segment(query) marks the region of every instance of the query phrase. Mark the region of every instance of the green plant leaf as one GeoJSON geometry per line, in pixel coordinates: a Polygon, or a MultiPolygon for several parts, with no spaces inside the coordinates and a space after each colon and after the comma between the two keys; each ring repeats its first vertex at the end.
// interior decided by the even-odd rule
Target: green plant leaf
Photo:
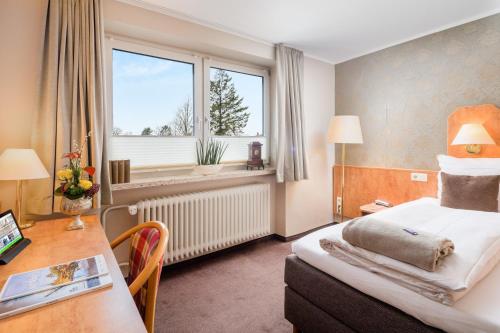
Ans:
{"type": "Polygon", "coordinates": [[[197,155],[197,161],[198,165],[208,165],[219,164],[223,156],[227,149],[228,145],[222,142],[211,139],[204,143],[200,138],[197,143],[196,151],[197,155]]]}

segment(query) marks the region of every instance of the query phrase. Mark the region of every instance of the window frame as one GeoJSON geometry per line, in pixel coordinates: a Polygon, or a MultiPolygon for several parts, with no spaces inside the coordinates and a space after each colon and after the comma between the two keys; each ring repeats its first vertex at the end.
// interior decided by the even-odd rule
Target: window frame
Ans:
{"type": "Polygon", "coordinates": [[[233,138],[237,137],[242,138],[266,138],[266,144],[268,144],[267,139],[269,138],[270,128],[269,96],[270,87],[269,84],[269,70],[250,67],[235,64],[225,61],[219,60],[205,59],[203,63],[204,67],[204,90],[207,91],[204,102],[205,120],[204,131],[207,133],[206,138],[233,138]],[[210,128],[210,101],[208,95],[210,88],[210,68],[214,68],[231,71],[243,74],[258,76],[263,78],[262,94],[263,102],[262,128],[263,132],[260,136],[245,135],[233,136],[219,136],[211,135],[210,128]]]}
{"type": "MultiPolygon", "coordinates": [[[[152,136],[159,139],[168,140],[174,138],[194,138],[203,140],[223,138],[261,138],[267,146],[266,155],[262,159],[268,164],[270,153],[270,123],[271,119],[270,108],[270,69],[249,64],[242,65],[223,59],[215,59],[191,52],[179,50],[156,44],[146,43],[126,38],[118,39],[108,34],[105,41],[105,56],[106,74],[105,85],[107,90],[106,97],[109,140],[113,137],[112,133],[114,112],[113,107],[113,49],[175,61],[193,64],[193,102],[194,136],[174,136],[170,137],[152,136]],[[209,98],[210,80],[210,71],[212,67],[244,74],[259,76],[263,78],[262,96],[263,100],[263,108],[262,125],[263,132],[261,136],[250,136],[246,135],[236,136],[212,136],[210,130],[210,102],[209,98]]],[[[150,165],[144,166],[132,166],[131,170],[175,169],[193,166],[188,163],[181,162],[173,164],[150,165]]],[[[221,162],[225,164],[242,164],[246,163],[246,159],[221,162]]],[[[132,137],[143,137],[140,135],[132,135],[132,137]]]]}
{"type": "MultiPolygon", "coordinates": [[[[112,38],[108,38],[106,42],[106,51],[107,77],[106,81],[107,95],[107,105],[109,112],[109,128],[110,138],[112,135],[114,111],[113,106],[113,50],[117,50],[125,52],[134,53],[140,55],[154,57],[167,60],[193,64],[193,129],[194,135],[188,136],[170,136],[173,137],[182,137],[186,138],[193,137],[199,139],[203,138],[203,129],[199,120],[202,119],[203,109],[203,91],[202,83],[203,69],[202,61],[199,57],[182,53],[144,45],[112,38]]],[[[164,137],[158,136],[159,139],[167,139],[170,137],[164,137]]],[[[127,135],[134,137],[141,137],[141,135],[127,135]]]]}

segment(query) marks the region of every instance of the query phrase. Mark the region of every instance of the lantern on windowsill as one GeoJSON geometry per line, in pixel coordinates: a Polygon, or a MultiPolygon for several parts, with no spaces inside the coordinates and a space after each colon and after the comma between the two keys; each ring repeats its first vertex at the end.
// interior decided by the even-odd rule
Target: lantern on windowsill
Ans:
{"type": "Polygon", "coordinates": [[[257,167],[257,169],[261,169],[260,168],[264,169],[264,163],[262,159],[262,143],[258,142],[253,142],[249,143],[249,153],[247,163],[247,171],[249,168],[253,170],[254,167],[257,167]]]}

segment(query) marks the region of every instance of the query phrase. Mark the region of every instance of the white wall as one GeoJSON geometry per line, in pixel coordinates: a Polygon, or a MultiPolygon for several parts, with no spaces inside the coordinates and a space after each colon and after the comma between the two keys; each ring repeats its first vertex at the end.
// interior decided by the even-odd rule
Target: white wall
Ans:
{"type": "MultiPolygon", "coordinates": [[[[276,232],[284,236],[293,235],[327,223],[331,220],[332,205],[331,194],[332,185],[330,169],[334,161],[330,152],[334,149],[326,144],[326,133],[329,119],[334,110],[334,66],[306,57],[305,64],[305,97],[306,125],[311,175],[311,180],[276,186],[274,202],[275,210],[276,232]]],[[[42,13],[43,0],[1,0],[0,5],[0,41],[2,48],[0,55],[0,135],[0,151],[8,147],[29,147],[31,134],[31,119],[37,107],[37,88],[42,51],[41,43],[43,22],[42,13]]],[[[158,13],[121,3],[114,0],[104,0],[104,14],[106,31],[118,35],[125,35],[164,45],[208,54],[240,62],[249,62],[262,66],[274,66],[274,50],[272,45],[264,44],[220,31],[177,19],[158,13]]],[[[0,181],[0,200],[3,209],[14,207],[15,184],[0,181]]],[[[117,196],[119,203],[127,203],[137,199],[136,192],[117,196]]],[[[275,184],[273,177],[262,177],[257,180],[275,184]]],[[[177,187],[178,191],[193,190],[192,184],[189,188],[177,187]]],[[[233,185],[239,181],[235,180],[226,184],[233,185]]],[[[203,184],[203,189],[211,184],[203,184]]]]}
{"type": "MultiPolygon", "coordinates": [[[[6,148],[29,148],[31,139],[32,117],[37,107],[39,70],[41,63],[42,41],[42,8],[43,0],[1,0],[0,5],[0,43],[1,47],[0,54],[0,153],[6,148]]],[[[15,181],[0,181],[0,211],[14,207],[15,201],[15,181]]]]}

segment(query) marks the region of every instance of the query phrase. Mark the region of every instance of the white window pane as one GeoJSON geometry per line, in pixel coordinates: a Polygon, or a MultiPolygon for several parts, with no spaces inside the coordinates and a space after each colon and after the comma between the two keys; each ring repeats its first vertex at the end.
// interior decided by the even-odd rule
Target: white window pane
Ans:
{"type": "Polygon", "coordinates": [[[194,86],[194,64],[171,60],[113,49],[113,135],[192,136],[194,120],[193,114],[194,86]]]}
{"type": "Polygon", "coordinates": [[[195,148],[197,139],[193,137],[171,137],[167,138],[163,137],[147,136],[113,136],[111,139],[111,160],[131,159],[131,167],[159,166],[166,165],[173,165],[196,164],[196,153],[195,148]]]}
{"type": "Polygon", "coordinates": [[[262,137],[218,137],[213,140],[220,141],[226,143],[228,147],[224,155],[222,161],[224,162],[245,161],[248,159],[249,143],[257,141],[263,144],[262,149],[262,159],[266,161],[268,154],[267,156],[268,149],[266,141],[266,138],[262,137]]]}
{"type": "Polygon", "coordinates": [[[209,94],[210,104],[210,130],[212,135],[221,136],[261,136],[264,134],[263,113],[263,85],[264,80],[262,76],[253,75],[222,69],[212,67],[210,70],[210,90],[209,94]]]}

